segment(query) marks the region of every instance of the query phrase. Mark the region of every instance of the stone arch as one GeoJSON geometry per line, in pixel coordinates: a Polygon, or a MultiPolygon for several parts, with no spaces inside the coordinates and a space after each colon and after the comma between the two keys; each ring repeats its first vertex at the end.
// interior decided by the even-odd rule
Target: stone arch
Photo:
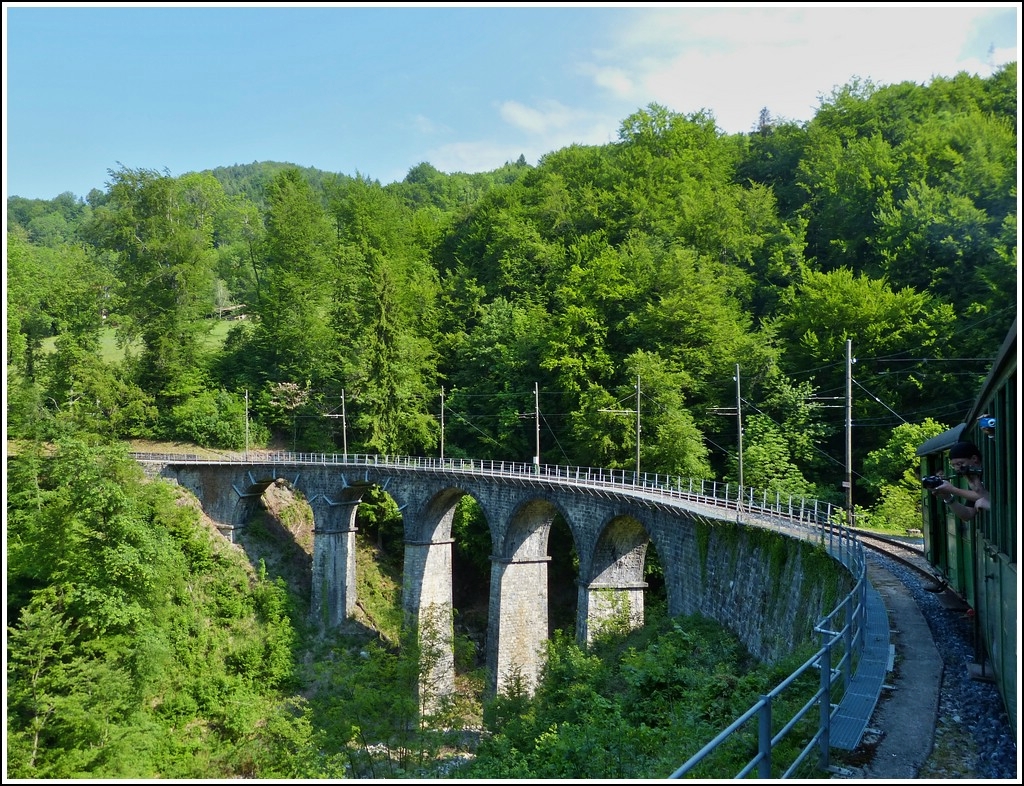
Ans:
{"type": "Polygon", "coordinates": [[[609,625],[624,626],[630,630],[644,625],[644,591],[648,586],[644,578],[644,566],[648,547],[651,541],[648,531],[638,519],[629,514],[616,514],[602,528],[594,546],[589,565],[585,568],[581,565],[577,629],[579,641],[588,644],[609,625]]]}
{"type": "Polygon", "coordinates": [[[559,514],[554,519],[549,529],[547,551],[549,558],[547,565],[548,591],[548,637],[551,638],[555,631],[561,629],[573,637],[577,636],[579,588],[580,577],[579,572],[580,558],[577,538],[570,523],[559,514]]]}
{"type": "Polygon", "coordinates": [[[487,637],[489,623],[491,567],[491,556],[493,552],[493,535],[492,514],[472,491],[468,491],[459,498],[450,521],[452,557],[452,602],[456,656],[455,675],[486,667],[487,637]],[[466,519],[459,522],[460,515],[466,515],[466,519]],[[456,529],[456,521],[463,525],[456,529]]]}
{"type": "Polygon", "coordinates": [[[460,500],[468,493],[459,487],[450,486],[441,489],[430,496],[422,506],[420,513],[414,517],[405,517],[405,536],[407,541],[448,540],[451,536],[451,527],[455,511],[460,500]]]}
{"type": "Polygon", "coordinates": [[[310,493],[308,500],[313,512],[314,538],[310,616],[325,630],[339,625],[354,615],[357,599],[356,542],[358,506],[364,494],[373,486],[370,482],[350,485],[343,476],[339,487],[331,488],[322,486],[319,492],[310,493]]]}
{"type": "Polygon", "coordinates": [[[453,572],[453,551],[452,524],[459,502],[469,492],[457,486],[446,486],[433,490],[417,510],[402,509],[405,540],[402,585],[403,608],[406,627],[415,631],[420,652],[419,702],[428,711],[438,708],[442,699],[452,693],[455,687],[453,572]]]}
{"type": "Polygon", "coordinates": [[[228,535],[229,539],[234,540],[234,532],[246,526],[258,512],[261,501],[266,490],[275,482],[274,478],[266,478],[256,479],[249,473],[249,483],[241,488],[235,487],[237,498],[229,519],[227,523],[229,528],[228,535]]]}
{"type": "Polygon", "coordinates": [[[316,537],[313,511],[304,494],[286,479],[280,477],[266,484],[263,479],[248,489],[251,493],[236,506],[232,539],[243,551],[254,568],[266,571],[268,576],[284,580],[299,599],[299,604],[305,614],[309,613],[313,583],[312,576],[313,554],[316,537]]]}
{"type": "Polygon", "coordinates": [[[488,620],[487,663],[493,694],[505,693],[507,689],[517,686],[530,694],[535,689],[543,664],[545,643],[548,638],[548,537],[554,517],[561,513],[567,522],[571,521],[555,502],[543,497],[530,497],[515,506],[495,543],[492,566],[488,620]]]}
{"type": "MultiPolygon", "coordinates": [[[[402,509],[405,538],[403,573],[403,607],[408,625],[420,626],[422,611],[429,606],[434,608],[433,616],[441,615],[450,621],[443,626],[449,629],[452,612],[452,522],[459,502],[468,492],[454,486],[445,486],[432,492],[417,510],[402,509]]],[[[451,644],[451,633],[444,636],[451,644]]]]}

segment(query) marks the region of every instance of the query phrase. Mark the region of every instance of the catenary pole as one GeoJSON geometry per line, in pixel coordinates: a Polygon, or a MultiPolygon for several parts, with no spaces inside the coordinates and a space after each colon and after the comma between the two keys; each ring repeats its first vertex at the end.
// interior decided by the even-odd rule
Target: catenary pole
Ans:
{"type": "Polygon", "coordinates": [[[540,459],[540,421],[539,398],[539,385],[535,381],[535,412],[536,434],[536,451],[534,461],[539,473],[540,459]]]}
{"type": "Polygon", "coordinates": [[[735,379],[736,381],[736,400],[738,443],[738,499],[737,504],[738,512],[742,512],[743,489],[744,485],[743,468],[743,433],[742,422],[741,399],[740,367],[737,362],[735,379]]]}
{"type": "Polygon", "coordinates": [[[638,373],[636,387],[636,472],[637,478],[639,481],[640,469],[641,432],[641,404],[640,399],[641,395],[640,376],[638,373]]]}
{"type": "Polygon", "coordinates": [[[852,357],[852,340],[848,339],[846,343],[847,351],[846,365],[847,369],[846,412],[846,482],[847,527],[853,527],[854,523],[852,468],[852,365],[855,361],[852,357]]]}

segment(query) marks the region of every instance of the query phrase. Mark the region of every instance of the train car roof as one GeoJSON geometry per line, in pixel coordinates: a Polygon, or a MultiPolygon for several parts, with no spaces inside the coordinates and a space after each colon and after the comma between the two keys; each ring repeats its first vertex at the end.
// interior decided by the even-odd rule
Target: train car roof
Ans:
{"type": "Polygon", "coordinates": [[[967,426],[977,420],[986,404],[986,400],[991,389],[1009,368],[1016,366],[1017,330],[1017,321],[1015,317],[990,371],[981,387],[980,392],[965,422],[960,424],[921,444],[916,451],[916,456],[924,456],[947,450],[960,439],[967,426]]]}
{"type": "Polygon", "coordinates": [[[971,423],[983,414],[987,399],[992,389],[1004,376],[1011,368],[1015,369],[1016,365],[1017,335],[1017,321],[1015,317],[993,365],[987,377],[981,387],[980,392],[971,411],[968,415],[966,422],[971,423]]]}
{"type": "Polygon", "coordinates": [[[961,423],[937,436],[930,439],[920,445],[916,451],[916,455],[921,456],[929,455],[949,449],[954,444],[959,441],[961,435],[967,426],[967,423],[961,423]]]}

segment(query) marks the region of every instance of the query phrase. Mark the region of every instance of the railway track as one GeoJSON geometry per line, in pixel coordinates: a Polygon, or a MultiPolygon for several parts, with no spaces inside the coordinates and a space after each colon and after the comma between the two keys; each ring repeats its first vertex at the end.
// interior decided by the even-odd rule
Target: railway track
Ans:
{"type": "Polygon", "coordinates": [[[923,540],[918,538],[900,538],[885,536],[876,533],[857,529],[855,534],[865,548],[885,556],[911,569],[925,579],[924,588],[931,592],[943,592],[947,587],[947,583],[927,560],[924,555],[923,540]]]}

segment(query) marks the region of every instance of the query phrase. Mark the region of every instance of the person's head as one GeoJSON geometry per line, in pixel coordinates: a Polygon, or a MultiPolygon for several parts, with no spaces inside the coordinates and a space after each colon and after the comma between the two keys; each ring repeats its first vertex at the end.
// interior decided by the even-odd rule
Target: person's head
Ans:
{"type": "Polygon", "coordinates": [[[981,454],[979,449],[974,443],[967,441],[960,441],[951,447],[949,453],[949,464],[959,474],[980,474],[981,469],[981,454]]]}

